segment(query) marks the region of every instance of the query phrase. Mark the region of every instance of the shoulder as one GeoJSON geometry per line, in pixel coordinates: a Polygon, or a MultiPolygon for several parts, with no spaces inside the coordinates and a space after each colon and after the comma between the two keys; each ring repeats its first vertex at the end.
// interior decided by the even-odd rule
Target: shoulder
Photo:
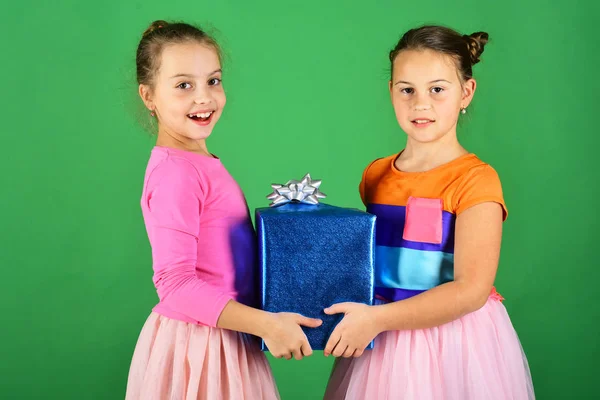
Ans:
{"type": "Polygon", "coordinates": [[[464,165],[459,179],[459,183],[454,195],[455,207],[457,215],[463,211],[475,205],[486,202],[495,202],[500,204],[504,211],[504,220],[506,217],[507,211],[504,199],[502,185],[498,173],[491,165],[484,162],[475,157],[464,165]]]}
{"type": "Polygon", "coordinates": [[[398,154],[397,153],[392,155],[384,157],[378,158],[369,163],[365,169],[363,173],[363,179],[368,179],[372,177],[379,176],[383,173],[387,172],[390,168],[396,158],[397,158],[398,154]]]}
{"type": "Polygon", "coordinates": [[[200,173],[196,165],[190,160],[183,156],[169,152],[153,151],[151,156],[147,173],[146,185],[148,189],[152,190],[161,187],[173,190],[202,191],[203,181],[200,173]]]}
{"type": "Polygon", "coordinates": [[[489,182],[500,183],[499,175],[493,166],[481,160],[480,158],[473,154],[472,156],[467,158],[456,167],[460,169],[460,181],[464,184],[471,180],[475,180],[483,182],[489,182]]]}

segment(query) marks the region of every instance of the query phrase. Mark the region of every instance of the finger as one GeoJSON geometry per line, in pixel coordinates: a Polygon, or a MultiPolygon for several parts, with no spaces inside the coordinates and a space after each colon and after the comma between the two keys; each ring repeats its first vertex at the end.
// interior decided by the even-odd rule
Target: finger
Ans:
{"type": "Polygon", "coordinates": [[[342,355],[345,358],[351,358],[354,353],[356,349],[356,348],[352,346],[348,346],[342,355]]]}
{"type": "Polygon", "coordinates": [[[310,345],[307,340],[305,341],[304,341],[301,347],[301,351],[303,355],[303,356],[307,357],[313,354],[313,351],[310,345]]]}
{"type": "Polygon", "coordinates": [[[334,329],[328,341],[324,350],[324,354],[326,357],[329,356],[337,345],[341,338],[341,335],[337,329],[334,329]]]}
{"type": "Polygon", "coordinates": [[[322,320],[313,318],[306,317],[298,314],[298,316],[297,323],[300,325],[313,328],[319,327],[322,323],[322,320]]]}
{"type": "Polygon", "coordinates": [[[350,303],[346,302],[344,303],[338,303],[324,309],[324,312],[329,315],[334,314],[343,313],[347,313],[348,309],[350,303]]]}
{"type": "Polygon", "coordinates": [[[292,353],[293,357],[297,360],[301,360],[303,358],[303,354],[302,353],[301,348],[295,348],[292,353]]]}
{"type": "Polygon", "coordinates": [[[333,350],[331,354],[335,357],[341,357],[344,353],[346,350],[348,346],[346,342],[342,339],[336,346],[333,350]]]}
{"type": "Polygon", "coordinates": [[[364,350],[358,349],[354,352],[353,357],[355,357],[356,358],[361,356],[364,352],[364,350]]]}
{"type": "Polygon", "coordinates": [[[292,359],[293,355],[291,352],[289,353],[284,354],[284,358],[287,360],[288,360],[292,359]]]}

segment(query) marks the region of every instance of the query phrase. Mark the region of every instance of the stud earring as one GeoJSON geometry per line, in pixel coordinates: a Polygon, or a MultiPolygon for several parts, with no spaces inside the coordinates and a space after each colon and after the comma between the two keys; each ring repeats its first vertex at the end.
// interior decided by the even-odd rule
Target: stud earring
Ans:
{"type": "Polygon", "coordinates": [[[151,110],[150,112],[150,116],[153,117],[155,117],[156,113],[155,115],[155,111],[151,110]]]}
{"type": "Polygon", "coordinates": [[[467,111],[466,108],[461,108],[460,113],[461,111],[461,114],[465,115],[467,111]]]}

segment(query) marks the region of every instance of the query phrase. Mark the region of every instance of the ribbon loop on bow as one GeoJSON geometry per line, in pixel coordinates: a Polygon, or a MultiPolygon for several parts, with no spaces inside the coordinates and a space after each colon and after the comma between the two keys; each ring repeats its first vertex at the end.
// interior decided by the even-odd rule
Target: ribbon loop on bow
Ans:
{"type": "Polygon", "coordinates": [[[285,185],[277,184],[273,184],[271,185],[273,192],[266,197],[270,200],[273,202],[269,206],[275,206],[293,202],[317,205],[319,203],[319,199],[323,199],[327,196],[319,190],[322,180],[312,180],[308,172],[301,181],[295,180],[288,181],[285,185]]]}

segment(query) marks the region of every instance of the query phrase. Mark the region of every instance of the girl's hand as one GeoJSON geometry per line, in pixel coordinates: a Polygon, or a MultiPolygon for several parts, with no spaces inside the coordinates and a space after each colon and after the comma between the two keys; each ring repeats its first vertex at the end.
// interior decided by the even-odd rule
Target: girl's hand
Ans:
{"type": "Polygon", "coordinates": [[[319,319],[315,319],[306,317],[299,314],[282,312],[280,313],[272,314],[267,329],[267,333],[262,337],[272,355],[277,358],[284,358],[288,360],[293,357],[299,360],[306,356],[312,355],[312,349],[308,342],[308,340],[301,327],[302,326],[313,328],[320,326],[323,322],[319,319]]]}
{"type": "Polygon", "coordinates": [[[374,315],[374,307],[358,303],[347,302],[336,304],[324,310],[326,314],[330,315],[344,313],[344,317],[336,327],[332,333],[328,341],[323,354],[328,357],[331,354],[336,357],[360,357],[369,343],[382,331],[374,315]]]}

